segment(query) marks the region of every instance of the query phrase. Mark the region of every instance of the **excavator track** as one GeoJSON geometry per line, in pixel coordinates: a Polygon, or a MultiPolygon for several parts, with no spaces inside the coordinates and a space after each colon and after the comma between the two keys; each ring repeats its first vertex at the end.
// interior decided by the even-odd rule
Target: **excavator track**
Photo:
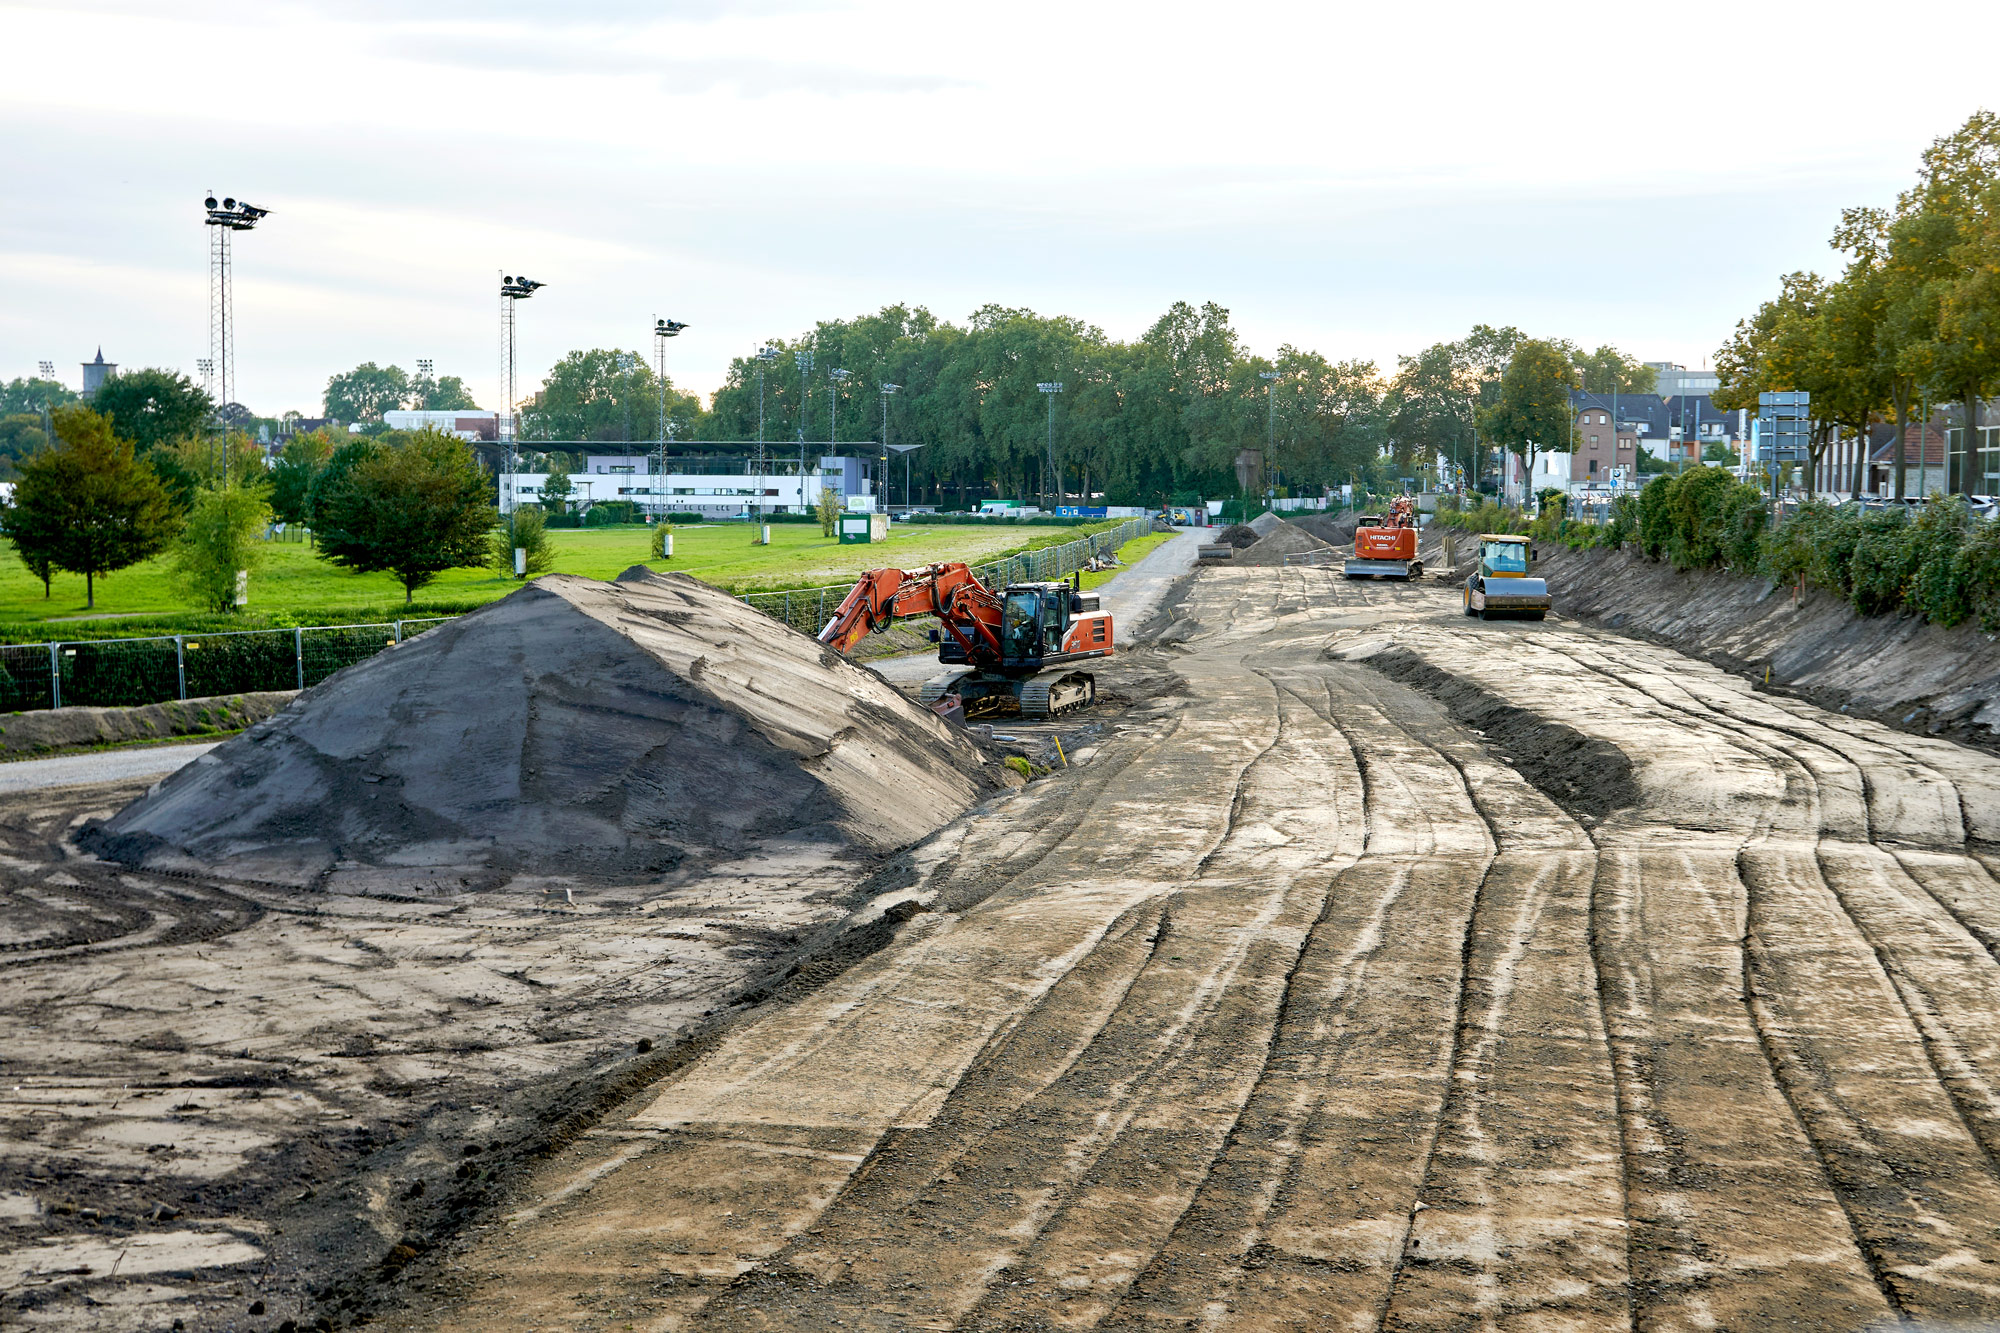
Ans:
{"type": "Polygon", "coordinates": [[[1019,692],[1020,715],[1024,718],[1049,717],[1091,706],[1095,698],[1094,678],[1087,673],[1073,672],[1060,676],[1040,677],[1024,682],[1019,692]]]}
{"type": "Polygon", "coordinates": [[[931,678],[923,685],[919,694],[919,702],[927,708],[938,702],[944,695],[953,691],[961,681],[974,673],[970,670],[947,671],[931,678]]]}

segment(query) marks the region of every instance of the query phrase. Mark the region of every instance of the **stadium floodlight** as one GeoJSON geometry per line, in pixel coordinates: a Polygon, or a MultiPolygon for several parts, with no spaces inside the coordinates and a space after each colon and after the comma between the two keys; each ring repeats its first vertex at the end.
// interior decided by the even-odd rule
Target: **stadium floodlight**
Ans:
{"type": "Polygon", "coordinates": [[[657,319],[654,332],[656,337],[669,338],[676,336],[689,326],[682,322],[670,319],[657,319]]]}
{"type": "Polygon", "coordinates": [[[48,360],[40,360],[38,364],[41,377],[52,380],[55,374],[55,367],[53,362],[48,360]]]}
{"type": "Polygon", "coordinates": [[[1048,406],[1047,462],[1050,475],[1054,478],[1058,503],[1063,495],[1063,483],[1053,450],[1053,410],[1054,396],[1061,393],[1064,387],[1063,382],[1038,382],[1036,389],[1047,396],[1048,406]]]}

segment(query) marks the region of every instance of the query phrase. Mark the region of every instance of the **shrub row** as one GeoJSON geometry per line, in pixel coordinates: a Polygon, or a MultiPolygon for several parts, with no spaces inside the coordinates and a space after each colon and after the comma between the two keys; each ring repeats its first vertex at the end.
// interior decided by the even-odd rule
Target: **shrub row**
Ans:
{"type": "Polygon", "coordinates": [[[1915,509],[1866,510],[1808,501],[1774,529],[1768,503],[1760,488],[1739,482],[1723,469],[1703,465],[1676,475],[1657,475],[1635,499],[1621,499],[1609,524],[1595,531],[1567,524],[1559,534],[1573,546],[1635,544],[1648,558],[1669,560],[1677,569],[1714,568],[1818,587],[1848,602],[1859,615],[1870,616],[1905,611],[1945,628],[1973,620],[1986,632],[2000,632],[2000,524],[1974,518],[1962,497],[1937,497],[1915,509]]]}

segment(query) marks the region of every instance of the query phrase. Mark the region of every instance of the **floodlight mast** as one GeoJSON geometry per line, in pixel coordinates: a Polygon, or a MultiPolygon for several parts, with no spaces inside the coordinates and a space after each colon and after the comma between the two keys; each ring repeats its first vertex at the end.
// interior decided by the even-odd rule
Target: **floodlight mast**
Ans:
{"type": "MultiPolygon", "coordinates": [[[[770,470],[766,449],[765,422],[765,370],[768,363],[777,359],[780,354],[777,348],[765,346],[754,355],[759,394],[758,433],[758,451],[752,475],[767,478],[770,470]]],[[[760,512],[764,509],[763,496],[759,496],[757,506],[760,512]]],[[[764,487],[760,484],[760,489],[769,489],[764,487]]]]}
{"type": "Polygon", "coordinates": [[[215,410],[215,424],[221,444],[223,484],[228,485],[228,462],[226,410],[230,402],[232,372],[235,368],[235,322],[233,310],[233,267],[230,238],[233,232],[253,230],[270,211],[230,197],[219,200],[211,193],[204,198],[205,226],[210,228],[210,288],[208,373],[204,374],[215,410]]]}
{"type": "Polygon", "coordinates": [[[797,440],[799,447],[799,487],[802,512],[810,512],[812,505],[807,499],[805,490],[806,426],[810,397],[810,378],[814,357],[811,348],[799,348],[794,353],[795,364],[799,370],[802,398],[797,426],[797,440]]]}
{"type": "Polygon", "coordinates": [[[501,511],[507,515],[510,546],[513,540],[516,484],[514,480],[517,465],[518,425],[516,390],[517,355],[515,306],[518,301],[531,297],[544,283],[523,276],[503,275],[500,289],[502,326],[503,376],[505,396],[504,427],[507,446],[507,463],[501,511]]]}
{"type": "MultiPolygon", "coordinates": [[[[1063,481],[1053,448],[1053,407],[1055,396],[1061,393],[1064,387],[1063,382],[1042,382],[1037,384],[1036,388],[1048,398],[1048,413],[1047,456],[1050,474],[1054,478],[1058,508],[1063,497],[1063,481]]],[[[1048,495],[1044,486],[1044,499],[1048,495]]]]}
{"type": "MultiPolygon", "coordinates": [[[[667,437],[667,407],[664,359],[667,340],[677,336],[688,325],[675,320],[656,316],[654,331],[657,367],[658,415],[655,476],[665,476],[665,444],[667,437]]],[[[666,511],[666,502],[662,500],[660,506],[662,517],[666,511]]]]}
{"type": "MultiPolygon", "coordinates": [[[[887,417],[889,397],[900,390],[902,386],[884,381],[880,384],[882,420],[879,461],[879,477],[886,510],[886,500],[888,493],[887,465],[888,459],[888,428],[887,417]]],[[[906,461],[906,510],[908,506],[908,470],[906,461]]]]}

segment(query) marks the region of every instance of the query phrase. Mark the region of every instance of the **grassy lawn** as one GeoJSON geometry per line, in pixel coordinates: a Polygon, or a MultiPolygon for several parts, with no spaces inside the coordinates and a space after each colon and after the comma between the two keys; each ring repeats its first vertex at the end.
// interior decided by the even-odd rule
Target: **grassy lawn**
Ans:
{"type": "MultiPolygon", "coordinates": [[[[550,531],[558,571],[607,580],[635,564],[684,572],[735,592],[837,583],[870,568],[960,560],[975,564],[1015,549],[1077,539],[1084,529],[1028,525],[997,527],[898,525],[887,542],[842,546],[809,524],[772,524],[772,546],[753,546],[750,526],[738,524],[677,526],[672,561],[649,560],[650,529],[636,527],[550,531]]],[[[402,587],[388,574],[355,575],[323,561],[303,542],[274,542],[264,546],[264,566],[251,575],[248,614],[233,618],[246,628],[458,612],[505,595],[520,584],[486,570],[449,570],[418,594],[417,605],[405,610],[402,587]]],[[[59,637],[100,637],[109,633],[147,634],[180,625],[213,631],[219,618],[194,610],[173,585],[162,560],[153,560],[96,580],[96,610],[86,609],[83,578],[58,574],[46,601],[40,583],[8,548],[0,549],[0,637],[16,642],[59,637]]]]}

